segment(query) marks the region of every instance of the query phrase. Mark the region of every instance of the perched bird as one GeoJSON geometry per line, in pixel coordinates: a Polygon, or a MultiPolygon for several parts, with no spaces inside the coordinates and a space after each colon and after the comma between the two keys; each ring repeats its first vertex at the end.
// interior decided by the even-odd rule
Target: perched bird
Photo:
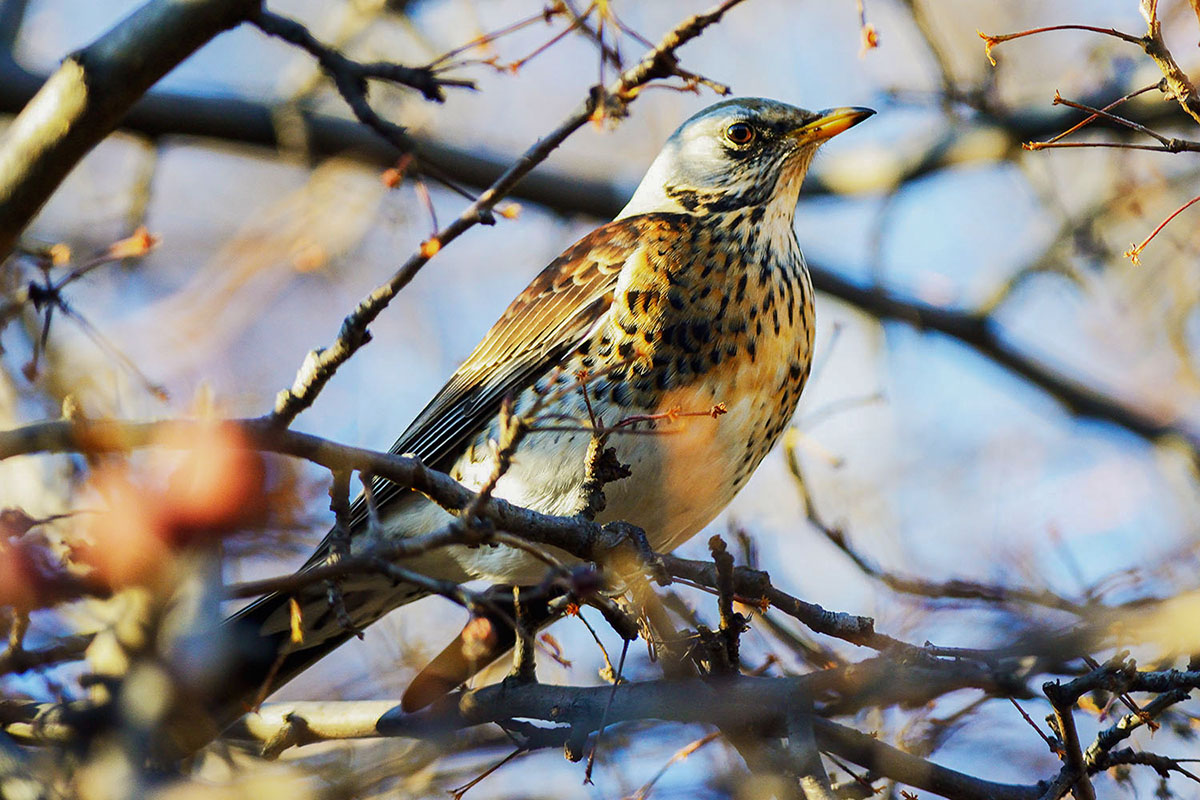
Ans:
{"type": "MultiPolygon", "coordinates": [[[[625,520],[642,528],[655,551],[671,551],[711,521],[745,484],[792,418],[811,366],[814,329],[813,289],[792,225],[801,183],[820,144],[875,113],[865,108],[839,108],[815,113],[770,100],[747,98],[722,101],[693,116],[674,132],[617,218],[583,237],[549,265],[513,302],[448,382],[397,440],[391,452],[412,454],[470,487],[481,487],[493,471],[501,401],[511,396],[514,412],[554,421],[526,434],[494,495],[547,514],[572,515],[585,505],[585,460],[593,423],[610,427],[625,422],[656,435],[611,435],[609,442],[632,475],[605,486],[607,505],[598,521],[625,520]],[[680,417],[720,406],[725,414],[680,417]]],[[[386,612],[424,596],[423,589],[378,575],[362,575],[342,584],[345,615],[333,609],[322,584],[293,596],[268,595],[230,620],[242,637],[255,641],[227,688],[227,716],[300,672],[386,612]],[[300,637],[293,633],[298,608],[300,637]]],[[[525,551],[506,546],[451,546],[405,561],[403,567],[440,579],[458,582],[477,578],[512,585],[538,583],[546,565],[525,551]]],[[[441,529],[455,518],[422,495],[390,483],[379,483],[373,493],[385,537],[407,537],[441,529]]],[[[369,510],[361,497],[352,507],[352,552],[362,546],[369,510]]],[[[333,550],[328,537],[306,566],[325,564],[333,550]]]]}

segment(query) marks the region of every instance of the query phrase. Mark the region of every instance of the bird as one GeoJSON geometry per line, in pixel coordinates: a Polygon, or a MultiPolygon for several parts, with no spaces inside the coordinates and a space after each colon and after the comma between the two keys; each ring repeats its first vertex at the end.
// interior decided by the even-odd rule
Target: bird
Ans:
{"type": "MultiPolygon", "coordinates": [[[[876,113],[869,108],[841,107],[814,112],[765,98],[738,98],[715,103],[688,119],[670,136],[619,215],[567,248],[517,296],[444,386],[399,437],[390,452],[412,455],[475,490],[494,474],[504,404],[512,416],[552,421],[530,427],[494,488],[495,496],[546,514],[575,515],[586,505],[587,451],[597,425],[613,432],[607,441],[630,476],[604,486],[606,505],[596,521],[620,520],[639,526],[656,553],[675,549],[713,520],[741,489],[790,422],[811,369],[814,338],[814,290],[793,226],[801,183],[821,144],[876,113]]],[[[427,589],[378,574],[344,578],[336,604],[322,582],[298,593],[267,595],[231,617],[241,660],[224,687],[222,722],[227,722],[391,610],[426,596],[427,589]]],[[[547,566],[532,553],[506,545],[477,547],[452,544],[403,561],[402,567],[439,580],[457,582],[480,579],[506,585],[538,584],[547,566]]],[[[441,530],[456,518],[411,488],[376,480],[370,503],[360,495],[350,510],[350,553],[366,547],[368,520],[377,512],[376,531],[389,540],[441,530]]],[[[331,532],[303,568],[312,569],[336,556],[331,532]]]]}

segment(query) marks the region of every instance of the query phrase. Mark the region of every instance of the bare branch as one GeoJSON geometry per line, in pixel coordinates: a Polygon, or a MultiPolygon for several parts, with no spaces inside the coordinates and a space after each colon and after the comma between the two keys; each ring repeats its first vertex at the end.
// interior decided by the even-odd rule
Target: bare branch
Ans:
{"type": "Polygon", "coordinates": [[[13,122],[0,142],[0,258],[6,257],[16,243],[17,237],[70,171],[86,153],[118,126],[122,117],[147,89],[209,40],[243,21],[260,0],[197,0],[185,3],[151,0],[84,49],[69,55],[13,122]]]}
{"type": "Polygon", "coordinates": [[[493,222],[492,210],[525,175],[546,158],[569,136],[600,113],[608,117],[623,115],[639,89],[654,80],[675,75],[678,71],[675,51],[721,19],[728,10],[744,0],[725,0],[710,11],[690,17],[665,35],[656,47],[646,54],[638,64],[625,72],[608,88],[594,87],[587,100],[552,132],[538,141],[453,222],[429,240],[385,283],[367,295],[344,321],[335,342],[328,348],[309,352],[291,388],[280,392],[269,418],[277,425],[287,426],[305,409],[309,407],[339,367],[369,340],[368,326],[439,250],[478,223],[493,222]]]}
{"type": "Polygon", "coordinates": [[[1161,419],[1073,378],[1065,376],[1043,362],[1028,355],[1005,340],[997,323],[988,316],[921,303],[894,294],[882,288],[863,287],[828,269],[812,268],[814,287],[844,300],[883,320],[901,322],[918,329],[938,332],[958,341],[1044,390],[1075,415],[1108,421],[1150,440],[1174,438],[1184,442],[1194,452],[1200,452],[1200,436],[1173,420],[1161,419]]]}
{"type": "MultiPolygon", "coordinates": [[[[274,735],[292,714],[303,718],[309,731],[345,729],[358,736],[434,737],[466,727],[516,718],[542,720],[567,727],[559,730],[596,731],[607,713],[607,724],[643,719],[712,724],[723,727],[751,724],[785,735],[788,715],[795,716],[796,696],[824,680],[823,676],[802,676],[787,678],[730,677],[722,680],[650,681],[615,686],[573,687],[538,684],[500,684],[464,693],[423,713],[404,714],[382,702],[348,703],[341,722],[337,703],[268,704],[259,716],[245,716],[233,733],[262,741],[274,735]]],[[[974,778],[904,752],[873,737],[819,717],[810,718],[818,747],[911,786],[963,800],[1032,800],[1042,794],[1037,786],[997,783],[974,778]]],[[[893,663],[885,669],[904,672],[893,663]]]]}

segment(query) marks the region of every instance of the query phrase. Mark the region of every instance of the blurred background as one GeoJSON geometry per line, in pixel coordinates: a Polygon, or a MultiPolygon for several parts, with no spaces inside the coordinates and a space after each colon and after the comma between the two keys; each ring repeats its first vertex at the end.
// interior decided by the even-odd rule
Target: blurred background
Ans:
{"type": "MultiPolygon", "coordinates": [[[[1052,105],[1054,95],[1098,105],[1159,81],[1162,73],[1135,45],[1087,32],[1050,32],[997,46],[992,67],[979,36],[1072,22],[1142,34],[1146,28],[1134,0],[837,0],[750,0],[681,51],[683,66],[731,86],[734,94],[774,98],[804,107],[870,105],[880,114],[825,147],[797,213],[797,235],[811,263],[844,290],[818,296],[817,364],[788,441],[811,500],[811,510],[783,451],[773,452],[727,511],[680,553],[706,559],[708,535],[743,530],[777,586],[827,608],[875,617],[877,629],[913,641],[965,647],[997,646],[1046,610],[910,595],[866,574],[807,517],[843,531],[854,550],[893,575],[1046,589],[1077,602],[1119,603],[1197,588],[1196,446],[1200,414],[1200,272],[1196,268],[1200,206],[1183,212],[1140,252],[1140,267],[1122,254],[1198,191],[1196,156],[1111,148],[1021,149],[1077,123],[1083,113],[1052,105]],[[987,316],[987,342],[912,323],[927,308],[987,316]],[[1102,414],[1082,416],[1062,401],[1081,392],[1100,399],[1102,414]],[[1059,380],[1041,387],[1005,353],[1059,380]],[[865,48],[863,15],[879,40],[865,48]]],[[[56,415],[68,393],[90,417],[169,418],[210,406],[231,417],[265,414],[310,349],[330,344],[344,315],[436,229],[414,180],[386,187],[379,158],[348,152],[313,156],[288,120],[301,111],[350,118],[311,57],[245,26],[220,36],[168,76],[154,91],[261,104],[274,110],[281,147],[189,135],[116,132],[82,162],[27,231],[28,238],[91,254],[145,225],[162,243],[147,256],[94,270],[69,288],[69,303],[86,325],[61,314],[52,322],[36,375],[28,371],[43,319],[30,311],[1,331],[0,422],[5,428],[56,415]]],[[[524,284],[571,242],[603,220],[578,208],[618,209],[673,128],[716,96],[656,88],[645,91],[619,125],[586,126],[537,170],[564,201],[556,207],[516,197],[520,214],[471,231],[439,253],[371,328],[374,340],[345,366],[295,427],[339,441],[383,450],[410,421],[524,284]]],[[[375,107],[419,137],[503,166],[559,123],[599,77],[595,43],[570,35],[514,70],[468,63],[452,73],[477,82],[438,105],[387,86],[372,90],[375,107]]],[[[421,63],[543,9],[527,0],[278,0],[269,4],[358,59],[421,63]]],[[[467,618],[463,610],[435,597],[397,612],[283,690],[280,698],[391,698],[467,618]]],[[[634,792],[703,728],[663,725],[633,748],[598,762],[593,787],[554,751],[526,755],[523,767],[497,770],[471,796],[618,797],[634,792]]],[[[1060,763],[1006,702],[979,710],[983,725],[962,727],[942,742],[936,760],[993,780],[1030,781],[1054,773],[1060,763]]],[[[135,0],[28,0],[11,52],[22,69],[43,75],[139,5],[135,0]]],[[[279,463],[274,478],[295,496],[290,536],[231,542],[227,581],[280,574],[298,565],[328,526],[325,472],[279,463]]],[[[461,756],[434,761],[424,745],[326,746],[315,758],[331,769],[404,772],[389,785],[431,796],[476,775],[503,750],[471,750],[464,738],[461,756]]],[[[42,517],[71,507],[72,458],[24,458],[0,464],[0,502],[42,517]]],[[[736,753],[712,743],[662,777],[656,796],[727,796],[736,753]]],[[[570,619],[551,629],[572,668],[545,659],[543,680],[597,684],[601,658],[584,626],[570,619]]],[[[611,2],[622,22],[652,41],[706,2],[611,2]]],[[[1184,69],[1197,66],[1198,19],[1184,0],[1159,3],[1164,35],[1184,69]]],[[[514,63],[563,28],[562,20],[533,24],[463,56],[514,63]]],[[[1195,138],[1195,124],[1155,90],[1121,108],[1164,134],[1195,138]]],[[[895,737],[915,722],[912,711],[865,712],[857,727],[895,737]]],[[[454,219],[467,202],[431,179],[425,183],[438,224],[454,219]]],[[[759,624],[744,639],[744,663],[755,667],[780,648],[759,624]]],[[[1101,121],[1067,140],[1152,143],[1101,121]]],[[[949,715],[977,699],[962,692],[917,715],[949,715]]],[[[633,647],[628,674],[654,675],[642,649],[633,647]]],[[[681,597],[714,620],[715,603],[681,588],[681,597]]],[[[620,53],[634,61],[645,48],[624,36],[620,53]]],[[[30,677],[18,689],[36,696],[53,692],[30,677]]]]}

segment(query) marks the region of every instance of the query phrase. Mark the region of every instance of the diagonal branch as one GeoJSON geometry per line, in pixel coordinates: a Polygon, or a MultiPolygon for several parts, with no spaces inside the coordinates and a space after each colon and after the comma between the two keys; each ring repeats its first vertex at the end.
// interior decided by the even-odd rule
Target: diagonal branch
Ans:
{"type": "Polygon", "coordinates": [[[84,155],[118,126],[125,113],[150,87],[209,40],[242,22],[261,0],[195,0],[185,3],[150,0],[85,48],[69,55],[13,122],[0,143],[0,259],[8,255],[22,230],[84,155]]]}
{"type": "Polygon", "coordinates": [[[882,288],[861,286],[833,271],[810,266],[816,288],[847,302],[882,320],[901,322],[920,330],[933,331],[949,336],[1045,391],[1074,415],[1111,422],[1151,441],[1175,437],[1186,444],[1193,453],[1200,453],[1200,435],[1174,420],[1162,419],[1073,378],[1064,375],[1004,340],[998,324],[988,315],[933,306],[896,295],[882,288]]]}
{"type": "Polygon", "coordinates": [[[624,72],[609,88],[594,86],[587,100],[552,132],[537,142],[454,221],[425,242],[389,280],[366,296],[344,320],[336,340],[330,347],[310,352],[298,372],[292,387],[279,393],[269,419],[281,426],[288,426],[300,412],[309,407],[340,366],[369,341],[368,327],[396,296],[440,249],[477,224],[494,222],[492,210],[533,167],[545,160],[566,138],[599,115],[606,117],[621,117],[639,89],[652,81],[678,74],[677,49],[698,36],[709,26],[719,21],[728,10],[745,0],[725,0],[707,12],[692,16],[667,33],[635,66],[624,72]]]}

